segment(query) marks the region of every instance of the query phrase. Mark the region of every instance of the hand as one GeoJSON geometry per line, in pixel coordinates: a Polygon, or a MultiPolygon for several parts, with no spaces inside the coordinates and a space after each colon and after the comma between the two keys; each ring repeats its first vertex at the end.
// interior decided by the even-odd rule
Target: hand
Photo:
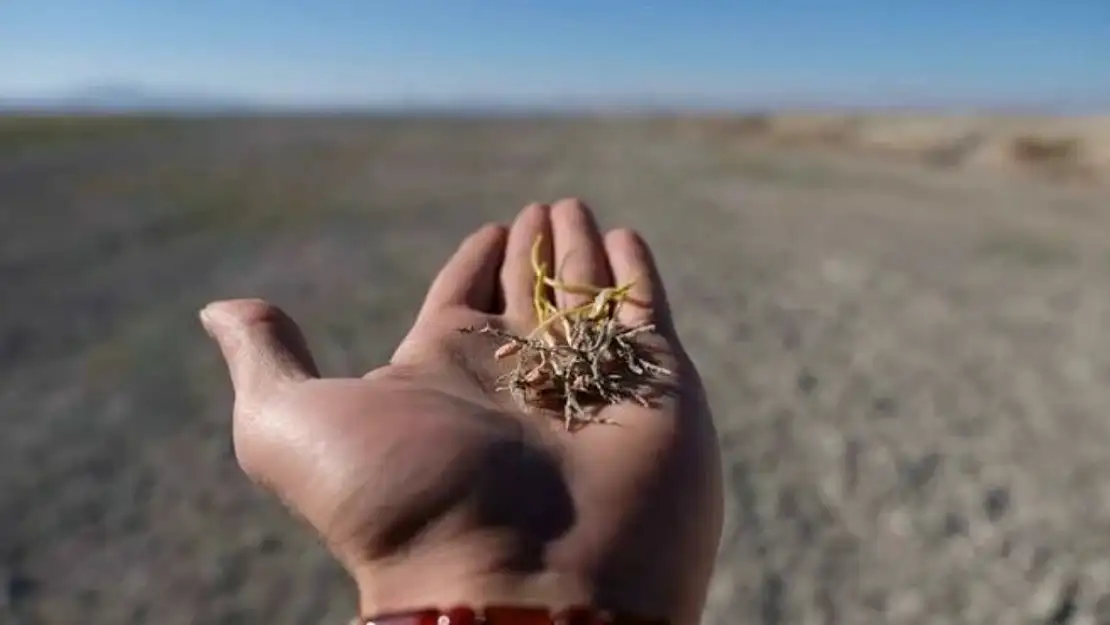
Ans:
{"type": "MultiPolygon", "coordinates": [[[[555,608],[583,604],[696,623],[701,611],[721,529],[722,494],[716,434],[698,375],[675,335],[663,288],[648,248],[635,233],[619,229],[602,238],[588,208],[569,199],[551,206],[531,205],[521,212],[510,229],[489,224],[468,237],[435,279],[414,324],[389,363],[360,378],[321,378],[296,324],[280,310],[256,299],[210,303],[200,315],[227,362],[235,391],[233,436],[238,463],[253,480],[271,490],[314,528],[355,579],[363,615],[424,606],[540,603],[555,608]],[[650,337],[662,365],[675,372],[676,389],[650,409],[632,403],[605,408],[600,416],[616,423],[566,432],[560,417],[521,411],[506,394],[493,390],[498,372],[489,336],[459,333],[460,328],[490,324],[524,335],[534,327],[530,250],[537,234],[550,244],[542,251],[564,281],[605,286],[636,280],[630,296],[645,306],[623,306],[620,313],[626,325],[654,321],[659,333],[650,337]]],[[[559,293],[560,307],[580,303],[581,296],[559,293]]]]}

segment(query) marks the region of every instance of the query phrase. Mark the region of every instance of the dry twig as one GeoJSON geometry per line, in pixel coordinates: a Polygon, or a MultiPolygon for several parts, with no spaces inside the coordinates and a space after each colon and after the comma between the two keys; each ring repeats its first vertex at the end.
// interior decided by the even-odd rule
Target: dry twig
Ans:
{"type": "Polygon", "coordinates": [[[671,372],[655,363],[644,348],[635,340],[638,335],[655,331],[651,323],[630,327],[620,324],[616,314],[623,304],[636,304],[627,297],[633,283],[608,288],[569,284],[548,275],[548,269],[540,258],[541,239],[537,237],[532,250],[532,264],[535,275],[533,303],[538,325],[526,337],[488,325],[481,328],[465,328],[463,332],[476,332],[496,338],[500,343],[493,355],[496,360],[515,357],[514,367],[498,379],[498,390],[507,390],[523,410],[541,408],[558,410],[567,429],[591,423],[606,423],[610,421],[595,415],[598,409],[630,400],[648,407],[655,376],[671,376],[671,372]],[[548,294],[549,289],[589,296],[593,299],[582,305],[565,309],[556,308],[548,294]]]}

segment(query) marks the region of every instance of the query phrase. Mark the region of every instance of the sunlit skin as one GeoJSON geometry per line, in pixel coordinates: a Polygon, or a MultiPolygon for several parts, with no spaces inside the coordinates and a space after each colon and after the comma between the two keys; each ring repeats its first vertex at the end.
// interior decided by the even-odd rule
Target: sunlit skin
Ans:
{"type": "MultiPolygon", "coordinates": [[[[664,290],[649,248],[636,233],[620,228],[602,236],[589,209],[576,199],[526,207],[510,226],[486,225],[466,238],[433,281],[414,324],[388,363],[359,378],[321,378],[299,329],[285,313],[264,301],[249,299],[214,302],[203,309],[201,319],[226,359],[235,391],[233,434],[237,458],[243,470],[315,529],[354,578],[363,615],[418,607],[491,604],[590,605],[695,624],[700,616],[721,530],[722,492],[717,437],[699,376],[676,336],[664,290]],[[603,408],[598,416],[616,425],[594,425],[568,433],[559,419],[522,411],[505,393],[496,391],[497,364],[487,338],[458,330],[490,324],[524,336],[536,329],[539,315],[551,314],[536,306],[532,246],[539,236],[538,261],[559,269],[559,279],[570,285],[622,286],[626,297],[643,305],[619,307],[622,324],[655,323],[658,331],[649,337],[661,365],[672,371],[677,390],[648,408],[631,402],[603,408]]],[[[586,288],[557,290],[553,305],[560,309],[589,305],[598,293],[586,288]]]]}

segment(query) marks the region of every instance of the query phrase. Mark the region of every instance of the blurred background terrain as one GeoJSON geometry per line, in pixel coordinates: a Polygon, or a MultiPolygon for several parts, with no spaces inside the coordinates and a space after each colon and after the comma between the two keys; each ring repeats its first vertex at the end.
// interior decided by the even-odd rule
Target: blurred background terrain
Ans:
{"type": "Polygon", "coordinates": [[[964,10],[946,2],[878,17],[860,0],[855,22],[829,21],[815,3],[723,15],[701,3],[654,13],[620,3],[529,10],[426,2],[419,17],[393,2],[370,11],[336,1],[294,11],[290,3],[180,6],[113,0],[94,10],[75,2],[0,6],[0,329],[0,624],[342,623],[354,613],[352,588],[321,547],[274,502],[251,487],[235,466],[229,437],[230,389],[222,363],[194,317],[200,306],[217,297],[263,296],[300,321],[326,375],[353,375],[383,363],[406,330],[429,280],[463,235],[487,220],[508,220],[527,202],[582,196],[606,226],[636,226],[657,250],[684,340],[706,379],[722,438],[728,494],[727,524],[705,619],[706,624],[1110,623],[1110,368],[1110,180],[1109,53],[1110,9],[1102,4],[986,3],[964,10]],[[577,49],[535,52],[535,28],[576,33],[577,49]],[[719,65],[754,93],[713,91],[719,65]],[[495,31],[511,38],[499,49],[479,34],[495,31]]]}

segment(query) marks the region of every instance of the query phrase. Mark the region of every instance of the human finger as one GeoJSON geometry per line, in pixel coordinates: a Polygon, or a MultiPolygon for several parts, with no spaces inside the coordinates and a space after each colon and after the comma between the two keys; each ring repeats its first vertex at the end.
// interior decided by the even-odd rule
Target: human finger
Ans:
{"type": "Polygon", "coordinates": [[[259,299],[238,299],[213,302],[204,307],[200,313],[201,322],[209,334],[217,343],[228,368],[234,390],[237,410],[248,406],[261,404],[284,386],[319,376],[319,372],[300,330],[294,321],[279,308],[259,299]]]}
{"type": "Polygon", "coordinates": [[[498,272],[503,258],[506,238],[506,229],[498,224],[489,224],[479,229],[465,239],[432,282],[420,312],[422,316],[453,306],[464,306],[482,312],[492,312],[496,295],[498,272]]]}
{"type": "Polygon", "coordinates": [[[519,213],[509,231],[504,262],[501,269],[500,280],[505,306],[504,314],[508,317],[520,321],[535,323],[534,301],[535,273],[532,263],[532,255],[534,246],[539,238],[539,259],[550,271],[552,263],[552,236],[550,214],[550,209],[547,205],[535,203],[527,206],[519,213]]]}
{"type": "Polygon", "coordinates": [[[551,211],[554,251],[556,262],[556,279],[571,289],[556,288],[556,302],[562,309],[581,305],[592,300],[598,289],[612,286],[612,280],[601,234],[591,209],[578,199],[564,199],[554,204],[551,211]]]}
{"type": "Polygon", "coordinates": [[[619,307],[618,318],[622,323],[632,326],[653,322],[662,330],[670,330],[672,326],[671,315],[663,283],[650,248],[639,234],[632,230],[623,228],[609,231],[604,238],[604,246],[616,285],[632,284],[626,293],[628,300],[619,307]]]}

